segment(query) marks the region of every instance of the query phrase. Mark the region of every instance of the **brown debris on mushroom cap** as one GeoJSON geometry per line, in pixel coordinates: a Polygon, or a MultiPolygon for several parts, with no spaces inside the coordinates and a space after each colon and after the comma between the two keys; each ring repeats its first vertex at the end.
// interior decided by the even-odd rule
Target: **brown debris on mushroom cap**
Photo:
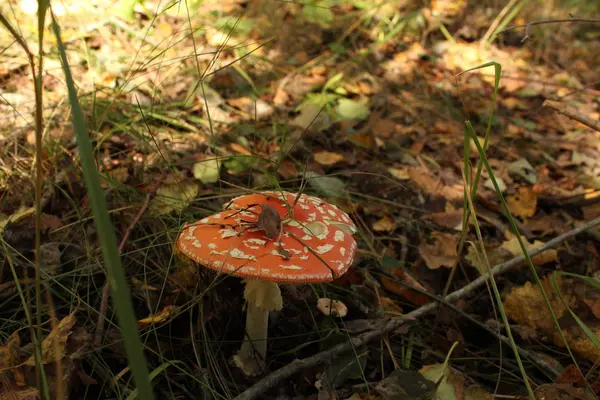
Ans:
{"type": "MultiPolygon", "coordinates": [[[[334,225],[342,229],[351,234],[356,233],[356,227],[353,222],[347,214],[334,205],[325,202],[317,197],[301,194],[294,208],[293,213],[294,219],[301,221],[309,221],[319,220],[324,222],[329,225],[334,225]]],[[[297,194],[284,191],[279,192],[273,191],[268,191],[259,193],[241,196],[233,199],[225,205],[226,209],[243,209],[253,204],[266,204],[276,209],[283,218],[288,212],[288,206],[293,205],[296,200],[297,194]]]]}
{"type": "MultiPolygon", "coordinates": [[[[243,222],[256,222],[260,215],[261,207],[254,207],[250,210],[243,209],[249,204],[267,204],[279,212],[283,218],[288,210],[281,200],[263,195],[249,195],[260,197],[231,203],[236,206],[206,218],[196,223],[185,226],[177,241],[178,248],[187,256],[213,270],[246,278],[256,278],[285,283],[305,283],[328,282],[342,275],[352,263],[357,245],[351,234],[335,225],[317,218],[327,214],[333,218],[322,202],[319,206],[323,212],[317,210],[313,200],[300,200],[294,211],[294,219],[283,225],[280,241],[273,240],[267,237],[262,229],[244,227],[243,222]],[[308,203],[308,210],[298,205],[308,203]]],[[[346,215],[347,223],[343,217],[336,214],[336,218],[355,229],[351,220],[346,215]]],[[[292,199],[288,202],[292,205],[296,195],[283,194],[292,199]]],[[[270,192],[276,195],[282,195],[276,192],[270,192]]]]}

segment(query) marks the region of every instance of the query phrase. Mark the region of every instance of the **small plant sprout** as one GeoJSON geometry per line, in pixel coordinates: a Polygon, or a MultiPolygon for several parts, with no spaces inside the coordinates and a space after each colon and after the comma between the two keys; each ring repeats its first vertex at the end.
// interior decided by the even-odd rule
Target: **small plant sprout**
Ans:
{"type": "Polygon", "coordinates": [[[233,357],[236,364],[246,375],[256,375],[264,370],[267,345],[268,312],[282,309],[282,298],[278,283],[297,284],[330,282],[344,274],[352,263],[357,246],[353,236],[356,231],[355,225],[346,213],[316,197],[285,192],[263,192],[239,197],[226,204],[223,211],[191,224],[185,225],[177,241],[178,248],[184,255],[205,266],[218,272],[246,278],[244,296],[247,306],[246,335],[240,351],[233,357]]]}

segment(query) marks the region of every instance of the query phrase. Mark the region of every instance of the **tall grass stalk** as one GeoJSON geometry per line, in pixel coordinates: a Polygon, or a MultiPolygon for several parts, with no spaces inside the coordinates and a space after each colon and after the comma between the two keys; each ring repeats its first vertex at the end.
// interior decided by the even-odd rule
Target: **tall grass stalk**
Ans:
{"type": "Polygon", "coordinates": [[[76,135],[84,179],[88,192],[90,203],[102,249],[113,299],[130,367],[141,399],[146,400],[154,399],[148,367],[146,363],[134,313],[130,290],[127,284],[125,273],[121,263],[115,233],[108,212],[97,169],[94,160],[92,144],[86,128],[82,111],[79,102],[60,32],[60,27],[52,13],[52,28],[57,41],[57,45],[65,77],[70,105],[72,110],[72,122],[76,135]]]}

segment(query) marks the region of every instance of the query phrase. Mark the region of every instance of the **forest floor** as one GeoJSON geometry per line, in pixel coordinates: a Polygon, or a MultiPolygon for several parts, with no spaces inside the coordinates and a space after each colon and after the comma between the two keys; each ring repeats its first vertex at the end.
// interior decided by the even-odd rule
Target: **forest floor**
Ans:
{"type": "MultiPolygon", "coordinates": [[[[571,2],[570,9],[555,2],[479,2],[433,0],[427,3],[350,0],[291,2],[229,0],[217,2],[140,2],[127,10],[124,3],[95,0],[55,2],[54,8],[93,145],[95,160],[132,294],[136,317],[157,399],[223,399],[243,395],[254,384],[262,385],[258,398],[336,399],[451,398],[528,397],[526,379],[536,398],[591,399],[600,393],[600,229],[571,233],[600,216],[600,21],[560,21],[505,30],[534,21],[600,15],[590,2],[571,2]],[[220,276],[176,255],[174,245],[183,225],[215,213],[235,196],[262,190],[300,190],[333,203],[350,215],[357,226],[358,251],[350,271],[331,284],[283,286],[284,308],[271,314],[266,374],[247,378],[230,361],[244,338],[243,282],[238,278],[220,276]],[[544,249],[529,261],[503,268],[491,284],[485,280],[491,268],[523,254],[522,244],[529,250],[544,249]],[[319,298],[339,299],[349,310],[343,318],[325,315],[316,307],[319,298]],[[280,381],[264,376],[316,354],[318,361],[296,369],[280,381]],[[344,342],[349,350],[332,359],[318,355],[344,342]],[[472,187],[476,168],[486,160],[476,187],[472,187]],[[372,333],[369,341],[349,341],[372,333]],[[459,290],[448,302],[440,297],[459,290]]],[[[25,52],[4,25],[0,31],[0,219],[3,264],[0,273],[1,399],[41,398],[31,337],[40,328],[42,357],[50,390],[60,387],[74,399],[135,398],[134,387],[113,306],[101,310],[106,271],[81,164],[57,43],[48,23],[43,49],[43,144],[36,154],[34,80],[25,52]],[[41,159],[41,247],[35,248],[35,159],[41,159]],[[34,293],[35,253],[40,259],[41,288],[34,293]],[[41,317],[41,326],[32,320],[32,312],[41,317]]],[[[35,53],[38,47],[35,6],[10,0],[0,11],[35,53]]]]}

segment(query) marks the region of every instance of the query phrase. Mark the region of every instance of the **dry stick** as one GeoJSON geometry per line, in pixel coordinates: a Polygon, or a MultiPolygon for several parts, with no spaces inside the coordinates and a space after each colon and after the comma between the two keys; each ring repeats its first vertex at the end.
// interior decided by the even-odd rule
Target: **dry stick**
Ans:
{"type": "Polygon", "coordinates": [[[568,106],[556,101],[549,100],[545,100],[542,106],[550,108],[578,122],[579,122],[593,130],[600,132],[600,122],[592,119],[568,106]]]}
{"type": "MultiPolygon", "coordinates": [[[[104,328],[105,316],[108,308],[108,304],[110,289],[109,280],[107,280],[103,288],[99,312],[93,346],[98,347],[101,345],[104,328]]],[[[133,229],[148,208],[151,198],[153,195],[153,190],[147,194],[142,206],[128,227],[123,236],[119,246],[119,253],[122,253],[125,245],[133,229]]]]}
{"type": "Polygon", "coordinates": [[[525,35],[522,40],[524,43],[529,37],[529,32],[531,27],[537,25],[547,24],[564,23],[574,22],[587,23],[600,23],[600,19],[575,18],[570,18],[568,19],[544,20],[531,22],[526,24],[518,25],[507,28],[498,33],[500,34],[512,30],[521,28],[525,28],[525,35]]]}
{"type": "MultiPolygon", "coordinates": [[[[251,400],[256,398],[279,383],[304,369],[323,364],[329,364],[337,357],[355,347],[361,346],[385,334],[392,332],[407,323],[432,311],[438,307],[439,303],[453,302],[474,292],[487,282],[489,275],[485,274],[462,288],[435,302],[429,303],[411,312],[400,318],[391,319],[382,327],[359,335],[329,349],[304,359],[298,359],[271,373],[239,395],[233,400],[251,400]]],[[[548,249],[555,247],[567,239],[594,227],[600,225],[600,217],[553,239],[541,246],[529,252],[530,258],[548,249]]],[[[504,273],[525,261],[525,256],[519,256],[508,261],[497,265],[491,271],[493,276],[504,273]]]]}

